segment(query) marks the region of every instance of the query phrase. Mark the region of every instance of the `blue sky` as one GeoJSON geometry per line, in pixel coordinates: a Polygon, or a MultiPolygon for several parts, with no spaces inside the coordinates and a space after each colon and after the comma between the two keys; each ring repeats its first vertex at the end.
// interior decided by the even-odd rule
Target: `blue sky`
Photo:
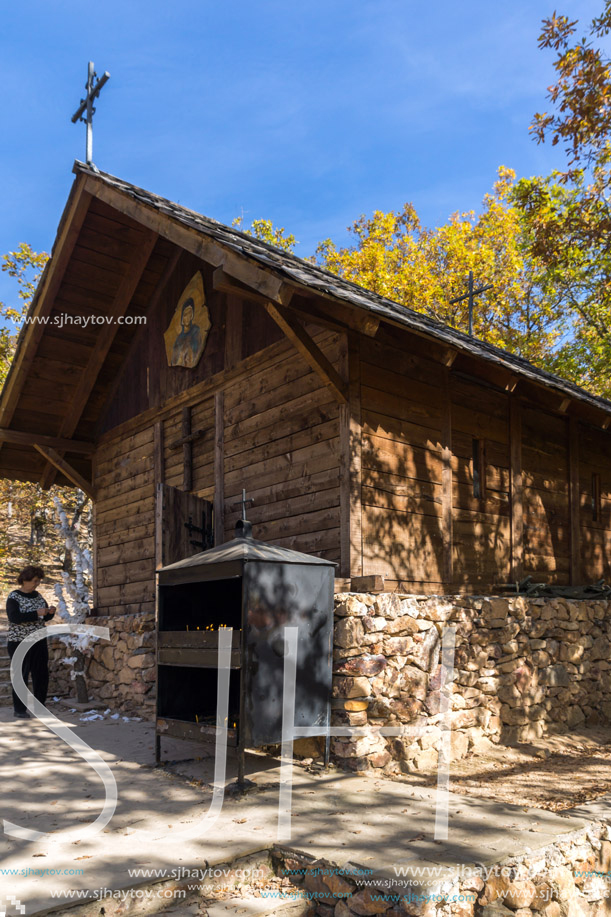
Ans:
{"type": "MultiPolygon", "coordinates": [[[[546,87],[552,82],[554,54],[537,50],[541,20],[557,9],[585,23],[603,9],[600,0],[513,0],[509,5],[483,0],[417,0],[235,0],[225,3],[209,0],[108,0],[94,5],[68,0],[24,0],[3,5],[0,64],[3,130],[0,159],[3,190],[0,253],[28,241],[38,250],[50,249],[72,179],[72,160],[84,157],[84,126],[69,121],[82,95],[88,59],[111,74],[94,119],[94,161],[98,167],[227,223],[243,211],[246,222],[266,216],[296,235],[299,255],[311,255],[318,240],[328,237],[345,244],[347,227],[360,213],[396,208],[411,200],[427,225],[440,225],[455,210],[478,209],[501,164],[514,168],[520,176],[547,172],[564,161],[558,151],[529,139],[528,127],[535,111],[544,109],[546,87]]],[[[13,300],[11,281],[0,274],[0,299],[13,300]]]]}

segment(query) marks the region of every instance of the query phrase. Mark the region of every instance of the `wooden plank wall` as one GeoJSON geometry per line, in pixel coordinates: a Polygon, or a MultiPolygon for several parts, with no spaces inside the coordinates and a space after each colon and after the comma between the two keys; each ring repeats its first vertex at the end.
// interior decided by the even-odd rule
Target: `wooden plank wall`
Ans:
{"type": "MultiPolygon", "coordinates": [[[[418,592],[489,590],[493,584],[512,581],[512,492],[509,394],[446,368],[403,342],[398,345],[368,341],[361,358],[363,574],[383,573],[387,586],[418,592]],[[474,493],[474,447],[480,441],[485,471],[481,495],[474,493]]],[[[521,542],[515,545],[514,555],[522,574],[561,583],[569,583],[571,548],[570,533],[568,419],[526,404],[518,406],[522,426],[514,424],[521,448],[514,448],[513,462],[520,462],[521,493],[514,494],[514,510],[522,512],[521,542]]],[[[588,461],[579,461],[581,514],[576,527],[581,526],[580,555],[590,575],[600,568],[611,510],[610,489],[602,444],[607,434],[600,434],[597,459],[595,446],[587,441],[588,461]],[[595,464],[602,481],[603,522],[585,524],[583,511],[595,464]]],[[[577,439],[587,448],[580,433],[577,439]]]]}
{"type": "MultiPolygon", "coordinates": [[[[194,440],[192,446],[192,465],[193,471],[192,492],[201,497],[210,500],[214,499],[214,455],[215,441],[214,418],[214,396],[209,396],[191,406],[191,429],[195,432],[203,430],[203,435],[194,440]]],[[[180,489],[184,489],[184,463],[182,446],[173,446],[182,437],[182,406],[176,408],[164,417],[164,483],[180,489]]]]}
{"type": "Polygon", "coordinates": [[[579,431],[579,529],[581,568],[579,572],[581,581],[586,582],[594,582],[603,577],[607,583],[611,582],[611,434],[581,424],[579,431]],[[594,519],[592,477],[595,473],[599,476],[600,486],[600,511],[598,519],[594,519]]]}
{"type": "MultiPolygon", "coordinates": [[[[238,504],[243,486],[256,503],[248,510],[256,538],[340,561],[340,479],[339,406],[327,388],[288,342],[265,349],[256,368],[232,380],[219,397],[211,393],[190,404],[192,432],[204,432],[192,444],[192,493],[213,502],[219,478],[215,479],[215,465],[223,470],[224,515],[223,539],[230,540],[239,514],[238,504]],[[218,446],[218,429],[223,431],[221,455],[218,446]],[[223,416],[215,416],[220,404],[223,416]]],[[[105,441],[96,453],[97,589],[97,612],[101,615],[154,611],[155,572],[155,479],[162,467],[164,483],[183,490],[185,485],[183,450],[176,442],[181,439],[184,402],[164,414],[157,436],[159,454],[155,454],[155,421],[135,434],[122,434],[105,441]]],[[[320,330],[312,336],[327,358],[336,364],[340,363],[341,337],[336,333],[320,330]]]]}
{"type": "MultiPolygon", "coordinates": [[[[338,562],[340,550],[339,433],[339,408],[331,393],[288,342],[285,348],[277,349],[274,362],[264,361],[246,378],[237,379],[226,388],[224,394],[224,466],[225,540],[231,539],[239,511],[234,505],[239,501],[243,486],[255,503],[247,510],[257,539],[319,555],[338,562]]],[[[312,337],[330,361],[337,365],[340,357],[340,336],[334,332],[320,331],[312,337]]]]}
{"type": "Polygon", "coordinates": [[[96,455],[96,475],[95,482],[98,492],[96,504],[96,535],[97,569],[96,585],[97,615],[125,613],[153,612],[155,605],[155,502],[153,426],[133,434],[115,438],[100,445],[96,455]]]}
{"type": "Polygon", "coordinates": [[[534,580],[540,580],[567,585],[570,581],[570,517],[569,498],[568,421],[566,417],[556,416],[524,403],[522,409],[522,478],[523,482],[524,540],[523,571],[525,576],[532,575],[534,580]]]}
{"type": "Polygon", "coordinates": [[[400,582],[409,583],[411,591],[436,591],[442,581],[444,561],[444,544],[442,526],[442,431],[444,423],[444,404],[439,365],[416,354],[368,339],[361,347],[362,499],[363,574],[378,573],[384,575],[389,586],[400,582]]]}
{"type": "Polygon", "coordinates": [[[417,592],[488,591],[493,584],[512,581],[517,574],[558,583],[591,582],[611,575],[611,434],[542,408],[447,367],[408,339],[360,339],[348,362],[345,337],[331,330],[309,329],[319,347],[344,376],[350,363],[351,397],[361,404],[348,429],[357,436],[359,465],[342,470],[342,442],[346,448],[346,419],[333,395],[287,341],[275,342],[245,362],[243,371],[213,384],[210,391],[195,393],[135,433],[128,430],[102,443],[96,456],[97,592],[99,614],[154,611],[155,480],[161,466],[166,484],[183,489],[185,484],[182,438],[184,406],[190,407],[191,432],[203,432],[192,443],[192,492],[215,503],[218,513],[215,529],[224,541],[232,538],[243,486],[254,503],[248,510],[256,538],[346,563],[347,549],[341,538],[341,499],[350,501],[350,574],[381,573],[389,589],[417,592]],[[474,440],[482,443],[485,471],[482,494],[474,493],[474,440]],[[601,485],[598,518],[593,515],[593,475],[601,485]]]}
{"type": "Polygon", "coordinates": [[[453,582],[463,588],[509,581],[511,562],[510,467],[508,400],[507,395],[454,375],[451,381],[453,500],[453,582]],[[473,439],[482,441],[485,472],[482,497],[475,497],[473,485],[473,439]]]}

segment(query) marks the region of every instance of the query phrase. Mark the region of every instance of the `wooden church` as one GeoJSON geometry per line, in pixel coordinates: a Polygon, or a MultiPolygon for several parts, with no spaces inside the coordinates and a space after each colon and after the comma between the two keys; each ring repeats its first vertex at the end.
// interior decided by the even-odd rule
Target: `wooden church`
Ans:
{"type": "Polygon", "coordinates": [[[157,567],[231,538],[245,488],[255,538],[336,561],[338,589],[347,589],[356,578],[378,574],[388,590],[418,593],[484,592],[527,576],[557,584],[589,583],[611,575],[611,404],[524,361],[340,279],[314,265],[79,162],[73,187],[0,400],[0,475],[10,479],[77,485],[94,499],[95,607],[99,615],[154,611],[157,567]]]}

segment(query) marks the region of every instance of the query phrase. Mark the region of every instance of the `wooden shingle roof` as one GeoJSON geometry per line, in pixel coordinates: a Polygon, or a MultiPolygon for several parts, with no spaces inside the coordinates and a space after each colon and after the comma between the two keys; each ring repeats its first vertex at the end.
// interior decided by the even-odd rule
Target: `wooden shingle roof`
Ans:
{"type": "Polygon", "coordinates": [[[289,252],[284,251],[242,232],[106,173],[96,172],[78,161],[74,167],[75,172],[85,172],[93,175],[101,182],[133,200],[152,208],[158,212],[213,239],[226,249],[251,260],[294,285],[346,303],[388,322],[405,327],[421,335],[437,340],[455,349],[491,362],[578,400],[589,403],[606,412],[611,412],[611,402],[592,394],[572,383],[535,366],[525,359],[466,334],[427,316],[365,289],[289,252]]]}

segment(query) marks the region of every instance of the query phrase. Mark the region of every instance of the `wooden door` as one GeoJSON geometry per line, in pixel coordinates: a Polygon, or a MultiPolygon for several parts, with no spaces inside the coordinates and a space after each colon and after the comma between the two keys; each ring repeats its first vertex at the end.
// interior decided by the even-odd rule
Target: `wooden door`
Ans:
{"type": "Polygon", "coordinates": [[[156,569],[205,550],[213,545],[213,532],[212,503],[188,492],[182,491],[169,485],[159,483],[157,487],[156,498],[156,569]]]}

